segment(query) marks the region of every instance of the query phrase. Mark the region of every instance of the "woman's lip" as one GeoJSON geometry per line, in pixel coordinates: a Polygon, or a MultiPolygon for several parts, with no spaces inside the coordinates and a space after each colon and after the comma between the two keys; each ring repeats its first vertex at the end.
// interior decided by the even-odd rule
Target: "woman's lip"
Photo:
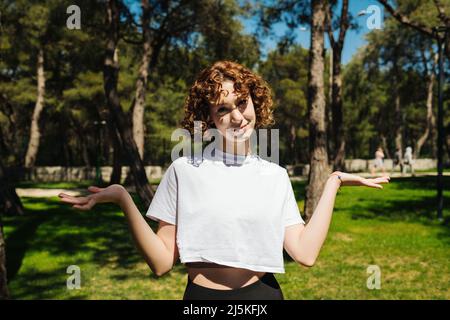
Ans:
{"type": "Polygon", "coordinates": [[[247,127],[250,123],[249,121],[247,124],[241,127],[233,128],[232,127],[233,133],[234,134],[242,134],[246,131],[247,127]]]}
{"type": "Polygon", "coordinates": [[[247,123],[247,124],[239,128],[241,129],[245,128],[250,122],[247,123]]]}

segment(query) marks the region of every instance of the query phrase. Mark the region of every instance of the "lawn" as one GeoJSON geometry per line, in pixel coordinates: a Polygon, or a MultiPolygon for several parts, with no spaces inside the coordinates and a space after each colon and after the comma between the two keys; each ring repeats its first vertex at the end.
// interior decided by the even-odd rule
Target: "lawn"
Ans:
{"type": "MultiPolygon", "coordinates": [[[[286,274],[275,274],[287,299],[450,299],[450,227],[448,223],[450,214],[450,190],[444,193],[447,207],[444,213],[446,223],[436,221],[435,178],[431,177],[395,178],[381,190],[358,187],[343,187],[337,196],[332,223],[329,234],[315,266],[308,268],[297,265],[285,254],[286,274]],[[368,276],[367,267],[376,264],[381,270],[381,289],[368,289],[366,284],[368,276]]],[[[13,299],[181,299],[187,280],[186,268],[178,263],[171,272],[159,278],[154,276],[135,248],[123,214],[112,205],[100,205],[90,212],[80,212],[60,203],[57,198],[22,198],[27,212],[24,217],[4,217],[4,221],[7,246],[7,264],[10,291],[13,299]],[[66,286],[67,275],[66,270],[69,265],[78,265],[81,271],[81,289],[68,290],[66,286]]],[[[293,182],[300,208],[303,210],[304,182],[293,182]]],[[[445,177],[445,184],[450,186],[450,177],[445,177]]],[[[156,230],[156,223],[150,221],[151,226],[156,230]]]]}

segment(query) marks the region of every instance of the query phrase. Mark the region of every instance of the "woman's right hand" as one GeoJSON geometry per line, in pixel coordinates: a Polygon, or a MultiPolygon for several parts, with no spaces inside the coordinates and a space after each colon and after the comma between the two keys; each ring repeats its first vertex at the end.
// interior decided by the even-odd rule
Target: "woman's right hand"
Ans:
{"type": "Polygon", "coordinates": [[[93,194],[86,196],[82,196],[76,197],[61,193],[58,195],[62,202],[72,204],[72,207],[82,210],[90,210],[95,204],[100,203],[114,203],[119,204],[125,193],[127,193],[126,189],[121,185],[117,184],[113,184],[105,188],[100,188],[95,186],[91,186],[87,189],[93,194]]]}

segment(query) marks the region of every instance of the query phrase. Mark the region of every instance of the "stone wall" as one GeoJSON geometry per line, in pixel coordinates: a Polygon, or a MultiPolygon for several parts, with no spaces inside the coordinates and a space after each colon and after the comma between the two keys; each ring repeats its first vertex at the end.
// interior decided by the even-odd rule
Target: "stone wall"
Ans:
{"type": "MultiPolygon", "coordinates": [[[[94,180],[96,177],[96,167],[73,167],[51,166],[38,166],[31,170],[28,174],[24,174],[21,168],[10,169],[10,174],[19,180],[26,180],[40,182],[80,181],[83,180],[94,180]]],[[[368,172],[373,164],[374,160],[356,159],[345,160],[346,172],[368,172]]],[[[437,168],[437,160],[424,158],[415,160],[414,165],[414,170],[432,170],[437,168]]],[[[309,164],[300,164],[295,166],[289,165],[286,167],[290,176],[307,176],[309,173],[309,164]]],[[[149,179],[160,179],[165,172],[165,168],[158,166],[145,166],[146,174],[149,179]]],[[[112,166],[101,166],[100,168],[103,181],[109,181],[112,170],[112,166]]],[[[384,161],[386,171],[390,172],[392,168],[392,160],[388,159],[384,161]]],[[[129,167],[122,167],[122,182],[124,181],[129,171],[129,167]]],[[[394,171],[400,171],[399,165],[394,171]]]]}
{"type": "MultiPolygon", "coordinates": [[[[52,182],[71,181],[94,180],[96,177],[96,167],[73,167],[51,166],[37,166],[26,173],[20,172],[22,169],[12,169],[12,175],[21,180],[26,180],[40,182],[52,182]]],[[[158,179],[162,177],[163,169],[161,166],[145,166],[146,173],[148,179],[158,179]]],[[[101,166],[100,170],[103,181],[109,181],[112,170],[112,166],[101,166]]],[[[129,171],[129,167],[122,167],[122,173],[121,178],[123,183],[129,171]]]]}
{"type": "MultiPolygon", "coordinates": [[[[372,168],[374,161],[373,159],[368,160],[364,159],[346,159],[345,162],[345,172],[368,172],[372,168]]],[[[437,168],[437,159],[422,158],[420,159],[415,159],[413,165],[415,170],[432,170],[437,168]]],[[[301,175],[305,176],[309,174],[309,164],[300,164],[295,166],[289,165],[287,167],[288,173],[292,176],[297,175],[301,175]]],[[[393,159],[385,159],[384,162],[384,166],[387,172],[391,172],[393,164],[393,159]]],[[[400,168],[397,164],[395,171],[400,171],[400,168]]]]}

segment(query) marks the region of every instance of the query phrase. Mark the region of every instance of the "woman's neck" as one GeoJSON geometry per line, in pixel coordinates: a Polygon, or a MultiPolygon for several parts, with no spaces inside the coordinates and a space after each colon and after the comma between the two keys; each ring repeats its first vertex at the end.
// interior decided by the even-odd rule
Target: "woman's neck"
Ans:
{"type": "Polygon", "coordinates": [[[244,156],[250,154],[251,150],[249,140],[247,140],[243,142],[236,142],[232,144],[228,143],[228,145],[224,138],[223,144],[218,146],[218,149],[225,153],[233,154],[236,155],[240,155],[244,156]]]}

